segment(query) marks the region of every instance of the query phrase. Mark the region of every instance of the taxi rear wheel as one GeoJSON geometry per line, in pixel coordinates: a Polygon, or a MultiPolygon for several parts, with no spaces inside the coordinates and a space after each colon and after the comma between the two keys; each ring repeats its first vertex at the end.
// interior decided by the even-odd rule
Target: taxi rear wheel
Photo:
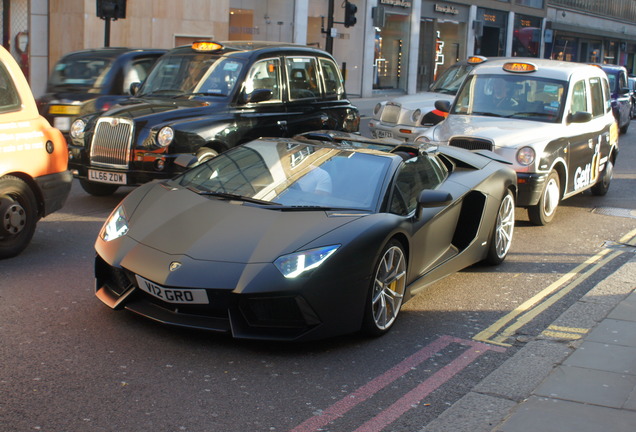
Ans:
{"type": "Polygon", "coordinates": [[[115,185],[91,182],[87,180],[80,179],[80,184],[84,191],[94,196],[106,196],[114,194],[120,186],[115,185]]]}
{"type": "Polygon", "coordinates": [[[601,177],[597,182],[591,189],[592,194],[598,196],[602,196],[606,195],[606,194],[609,189],[610,183],[612,179],[613,175],[613,165],[612,161],[608,160],[604,170],[601,177]]]}
{"type": "Polygon", "coordinates": [[[531,224],[543,226],[551,222],[555,214],[561,198],[559,177],[556,171],[552,171],[548,176],[538,204],[528,208],[528,214],[531,224]]]}
{"type": "Polygon", "coordinates": [[[13,176],[7,176],[0,179],[0,258],[9,258],[17,255],[25,249],[33,236],[38,218],[37,204],[36,199],[31,189],[25,182],[18,178],[13,176]]]}

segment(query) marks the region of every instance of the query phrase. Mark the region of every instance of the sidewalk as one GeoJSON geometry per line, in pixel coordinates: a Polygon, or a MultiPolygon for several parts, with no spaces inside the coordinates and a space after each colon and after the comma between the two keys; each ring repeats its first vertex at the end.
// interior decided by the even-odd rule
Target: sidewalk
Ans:
{"type": "Polygon", "coordinates": [[[423,428],[420,432],[525,432],[530,431],[555,432],[636,432],[636,291],[636,253],[626,251],[634,256],[609,277],[598,284],[557,319],[540,337],[526,345],[438,418],[423,428]],[[577,334],[585,336],[577,339],[577,334]]]}

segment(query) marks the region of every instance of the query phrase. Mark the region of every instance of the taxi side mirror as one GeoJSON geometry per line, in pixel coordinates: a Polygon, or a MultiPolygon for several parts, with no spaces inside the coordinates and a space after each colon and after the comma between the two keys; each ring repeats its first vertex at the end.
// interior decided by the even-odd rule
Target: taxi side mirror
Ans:
{"type": "Polygon", "coordinates": [[[244,94],[243,99],[243,103],[256,103],[266,101],[272,99],[272,91],[269,89],[255,89],[250,93],[244,94]]]}
{"type": "Polygon", "coordinates": [[[567,119],[568,123],[584,123],[589,122],[592,118],[592,114],[588,112],[582,112],[580,111],[573,114],[569,114],[567,119]]]}
{"type": "Polygon", "coordinates": [[[451,102],[446,100],[436,100],[434,104],[434,105],[436,109],[445,113],[449,113],[451,104],[451,102]]]}
{"type": "Polygon", "coordinates": [[[129,89],[129,93],[133,96],[134,96],[138,93],[140,86],[141,88],[141,83],[139,82],[133,82],[132,84],[131,82],[129,89]]]}

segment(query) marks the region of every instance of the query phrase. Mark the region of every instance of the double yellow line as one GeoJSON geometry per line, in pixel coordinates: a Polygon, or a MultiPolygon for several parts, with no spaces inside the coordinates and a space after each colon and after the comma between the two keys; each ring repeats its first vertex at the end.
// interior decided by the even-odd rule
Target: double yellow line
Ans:
{"type": "MultiPolygon", "coordinates": [[[[512,346],[504,341],[514,335],[517,330],[531,321],[544,311],[570,292],[603,266],[623,253],[625,251],[616,251],[612,253],[610,249],[605,249],[596,255],[588,259],[547,287],[498,320],[486,329],[476,335],[473,339],[482,342],[505,346],[512,346]]],[[[636,237],[636,229],[622,237],[620,243],[632,244],[636,237]]]]}

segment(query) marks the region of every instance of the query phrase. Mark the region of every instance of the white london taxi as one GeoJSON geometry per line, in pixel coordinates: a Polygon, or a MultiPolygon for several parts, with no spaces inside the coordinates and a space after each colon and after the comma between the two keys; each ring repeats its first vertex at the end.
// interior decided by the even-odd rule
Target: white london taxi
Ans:
{"type": "Polygon", "coordinates": [[[34,233],[36,224],[39,219],[61,208],[65,202],[71,189],[72,175],[67,169],[68,151],[66,142],[60,131],[52,127],[38,112],[36,104],[27,81],[18,65],[7,50],[0,46],[0,259],[17,255],[28,245],[34,233]]]}
{"type": "Polygon", "coordinates": [[[452,102],[465,78],[474,67],[488,60],[485,56],[472,56],[449,67],[430,87],[430,91],[396,97],[379,103],[374,107],[373,116],[369,123],[371,134],[376,138],[393,138],[408,142],[412,142],[429,128],[443,120],[448,113],[437,110],[434,105],[437,100],[446,100],[452,102]]]}
{"type": "Polygon", "coordinates": [[[518,183],[517,205],[527,208],[530,221],[536,225],[545,225],[551,221],[561,200],[588,189],[595,195],[605,195],[609,187],[618,152],[618,129],[612,110],[607,75],[598,67],[576,63],[540,59],[511,58],[489,61],[473,69],[466,79],[453,104],[446,101],[436,101],[436,108],[449,113],[446,119],[417,138],[415,142],[436,145],[448,145],[473,150],[491,150],[510,163],[517,173],[518,183]]]}

